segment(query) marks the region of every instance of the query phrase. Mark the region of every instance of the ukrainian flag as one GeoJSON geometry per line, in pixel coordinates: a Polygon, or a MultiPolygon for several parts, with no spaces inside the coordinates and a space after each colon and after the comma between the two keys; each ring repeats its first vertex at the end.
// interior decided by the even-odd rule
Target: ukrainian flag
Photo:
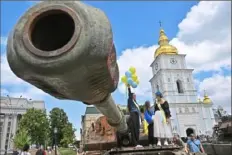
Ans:
{"type": "Polygon", "coordinates": [[[143,123],[144,127],[144,134],[147,135],[148,135],[148,125],[149,125],[145,119],[144,119],[143,123]]]}

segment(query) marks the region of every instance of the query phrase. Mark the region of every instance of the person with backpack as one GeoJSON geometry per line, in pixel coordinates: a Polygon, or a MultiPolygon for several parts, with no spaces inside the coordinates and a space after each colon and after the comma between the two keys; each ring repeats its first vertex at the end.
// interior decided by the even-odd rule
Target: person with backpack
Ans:
{"type": "Polygon", "coordinates": [[[190,138],[187,142],[186,148],[187,147],[186,149],[189,154],[189,152],[194,153],[205,153],[204,148],[203,148],[201,143],[199,139],[196,139],[196,136],[192,133],[190,136],[190,138]]]}

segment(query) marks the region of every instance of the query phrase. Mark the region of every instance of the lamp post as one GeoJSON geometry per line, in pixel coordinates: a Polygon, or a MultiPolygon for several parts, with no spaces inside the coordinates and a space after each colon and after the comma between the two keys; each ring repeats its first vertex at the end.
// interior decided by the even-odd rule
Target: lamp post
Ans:
{"type": "Polygon", "coordinates": [[[55,150],[55,155],[57,155],[57,146],[56,148],[57,142],[57,128],[55,126],[54,131],[54,136],[55,150]]]}

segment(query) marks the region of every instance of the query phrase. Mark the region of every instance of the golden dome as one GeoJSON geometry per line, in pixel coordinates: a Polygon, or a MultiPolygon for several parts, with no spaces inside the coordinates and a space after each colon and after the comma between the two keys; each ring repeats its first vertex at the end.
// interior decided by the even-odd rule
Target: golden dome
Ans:
{"type": "Polygon", "coordinates": [[[204,95],[203,103],[205,104],[209,104],[213,102],[211,100],[206,93],[206,91],[203,92],[205,92],[204,95]]]}
{"type": "Polygon", "coordinates": [[[161,45],[156,49],[155,54],[154,58],[155,57],[156,57],[161,54],[178,54],[177,48],[169,44],[169,42],[168,38],[165,33],[163,29],[161,27],[160,31],[160,35],[158,44],[161,45]]]}

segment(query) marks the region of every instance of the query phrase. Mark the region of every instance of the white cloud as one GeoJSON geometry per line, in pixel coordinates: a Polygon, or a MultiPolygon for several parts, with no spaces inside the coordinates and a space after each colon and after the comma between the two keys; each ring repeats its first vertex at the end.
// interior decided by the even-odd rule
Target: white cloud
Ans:
{"type": "MultiPolygon", "coordinates": [[[[230,16],[231,12],[231,2],[213,2],[201,1],[196,5],[191,8],[186,17],[179,25],[179,31],[176,37],[171,40],[169,43],[177,47],[179,53],[187,54],[186,59],[187,64],[188,68],[193,68],[195,73],[199,73],[203,71],[213,71],[222,72],[222,68],[231,70],[231,20],[230,16]]],[[[150,47],[142,47],[131,49],[126,49],[123,53],[118,59],[120,69],[121,77],[129,67],[132,66],[136,67],[140,81],[139,87],[135,90],[138,95],[146,96],[150,98],[151,96],[151,87],[149,81],[152,76],[150,65],[154,59],[153,55],[158,45],[154,45],[150,47]]],[[[224,91],[216,91],[213,93],[209,92],[209,94],[212,98],[216,104],[222,104],[223,100],[226,100],[225,103],[232,103],[228,99],[228,95],[231,96],[230,93],[227,93],[227,97],[221,98],[225,95],[224,91]]],[[[200,91],[205,85],[206,90],[210,84],[208,81],[212,81],[212,85],[216,90],[218,86],[214,85],[214,80],[219,80],[218,76],[214,76],[211,80],[207,78],[202,82],[195,80],[195,84],[200,86],[200,91]],[[205,83],[207,82],[207,86],[205,83]]],[[[121,83],[118,90],[125,95],[125,89],[121,83]]],[[[228,89],[232,88],[228,83],[227,88],[228,89]]],[[[230,78],[229,76],[224,79],[230,78]]]]}
{"type": "Polygon", "coordinates": [[[7,37],[1,37],[1,46],[5,46],[7,43],[7,37]]]}
{"type": "Polygon", "coordinates": [[[4,95],[9,95],[12,97],[18,97],[22,95],[24,98],[39,99],[39,100],[44,98],[47,94],[42,91],[43,90],[38,89],[30,84],[24,81],[19,78],[12,72],[10,68],[7,60],[6,55],[1,55],[1,87],[7,86],[9,88],[7,89],[1,89],[1,95],[6,96],[4,95]]]}
{"type": "Polygon", "coordinates": [[[76,135],[75,139],[77,140],[80,140],[80,132],[78,128],[75,132],[75,137],[76,135]]]}
{"type": "Polygon", "coordinates": [[[9,91],[5,89],[1,88],[1,95],[5,96],[9,94],[9,91]]]}
{"type": "Polygon", "coordinates": [[[204,96],[204,91],[205,89],[207,94],[215,104],[216,105],[221,105],[227,112],[231,113],[231,76],[215,75],[213,77],[207,78],[202,81],[199,85],[200,95],[203,96],[204,96]]]}
{"type": "Polygon", "coordinates": [[[23,88],[22,86],[21,89],[19,86],[19,89],[15,89],[15,90],[11,88],[10,95],[12,97],[18,97],[22,95],[25,98],[36,100],[42,100],[49,94],[47,94],[41,90],[29,84],[25,83],[23,88]]]}
{"type": "Polygon", "coordinates": [[[231,22],[230,16],[231,12],[231,2],[219,2],[221,1],[216,2],[212,2],[202,1],[197,5],[192,7],[190,12],[186,15],[186,17],[179,25],[179,32],[177,35],[180,40],[180,41],[184,41],[186,43],[193,44],[197,42],[205,41],[206,40],[210,40],[214,42],[221,41],[228,38],[224,38],[224,36],[228,36],[228,32],[231,32],[231,26],[230,28],[231,22]]]}
{"type": "Polygon", "coordinates": [[[230,16],[231,12],[231,2],[222,1],[214,2],[201,1],[198,5],[192,7],[190,12],[189,12],[184,20],[178,25],[179,31],[176,38],[175,38],[170,42],[178,48],[179,52],[187,54],[186,59],[188,63],[188,66],[195,69],[195,72],[215,70],[219,71],[220,67],[231,68],[231,20],[230,16]]]}
{"type": "Polygon", "coordinates": [[[2,72],[1,77],[1,85],[11,85],[20,84],[24,83],[24,81],[16,77],[16,75],[12,72],[10,68],[7,60],[6,55],[1,55],[1,74],[2,72]]]}

